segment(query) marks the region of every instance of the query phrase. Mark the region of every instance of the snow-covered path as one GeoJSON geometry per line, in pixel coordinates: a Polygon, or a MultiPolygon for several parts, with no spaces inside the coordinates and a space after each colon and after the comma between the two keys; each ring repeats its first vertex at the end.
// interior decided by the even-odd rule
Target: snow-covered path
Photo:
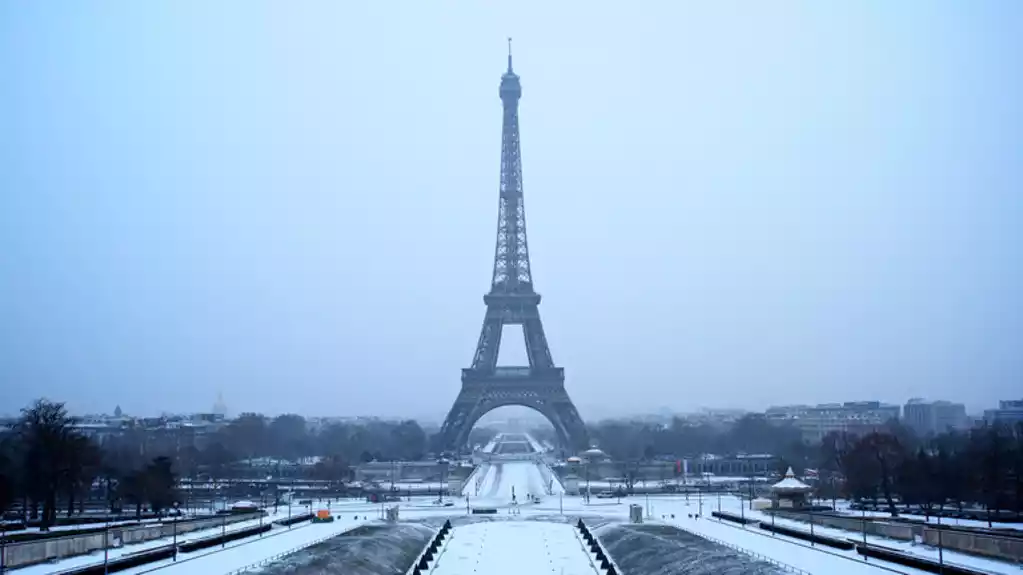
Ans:
{"type": "Polygon", "coordinates": [[[542,474],[536,463],[528,461],[510,461],[506,462],[492,462],[480,481],[478,491],[475,484],[466,485],[463,489],[463,494],[475,499],[477,503],[499,506],[510,504],[514,498],[519,503],[524,503],[528,501],[527,495],[532,494],[541,496],[546,493],[546,484],[542,474]]]}
{"type": "Polygon", "coordinates": [[[476,573],[492,575],[553,573],[561,575],[599,575],[571,525],[529,521],[503,521],[499,522],[485,522],[453,528],[451,539],[439,557],[432,571],[432,575],[461,575],[476,573]]]}

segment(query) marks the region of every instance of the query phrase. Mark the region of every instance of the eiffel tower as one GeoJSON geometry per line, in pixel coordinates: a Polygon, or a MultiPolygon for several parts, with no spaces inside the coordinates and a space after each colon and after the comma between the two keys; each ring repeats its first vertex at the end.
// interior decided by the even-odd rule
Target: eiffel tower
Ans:
{"type": "Polygon", "coordinates": [[[553,426],[563,450],[578,451],[588,448],[586,429],[565,389],[563,368],[555,366],[544,332],[538,309],[541,297],[534,289],[530,268],[523,201],[518,105],[522,93],[519,77],[513,72],[510,39],[509,40],[508,69],[501,79],[499,94],[503,104],[503,119],[498,227],[491,289],[483,298],[487,307],[482,328],[471,367],[462,370],[462,388],[442,427],[438,438],[440,450],[464,450],[470,430],[483,414],[499,407],[513,405],[529,407],[544,415],[553,426]],[[522,325],[529,365],[509,367],[497,366],[503,325],[522,325]]]}

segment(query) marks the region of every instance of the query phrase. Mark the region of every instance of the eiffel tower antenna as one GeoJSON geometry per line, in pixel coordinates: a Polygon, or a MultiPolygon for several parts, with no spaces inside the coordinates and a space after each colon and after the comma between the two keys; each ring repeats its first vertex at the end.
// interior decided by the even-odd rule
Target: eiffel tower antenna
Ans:
{"type": "Polygon", "coordinates": [[[507,74],[513,74],[512,59],[512,38],[508,36],[507,42],[508,40],[508,65],[507,74]]]}

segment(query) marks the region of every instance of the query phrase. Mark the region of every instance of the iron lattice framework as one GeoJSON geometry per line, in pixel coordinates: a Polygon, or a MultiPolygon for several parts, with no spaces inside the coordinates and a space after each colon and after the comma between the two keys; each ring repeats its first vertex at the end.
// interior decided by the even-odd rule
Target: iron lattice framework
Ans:
{"type": "Polygon", "coordinates": [[[442,427],[439,438],[441,450],[462,450],[466,445],[469,432],[480,417],[499,406],[517,405],[533,408],[545,416],[553,425],[563,448],[571,450],[582,450],[588,446],[586,429],[564,387],[564,369],[555,366],[545,335],[538,308],[541,297],[534,289],[530,265],[523,195],[518,105],[522,90],[519,78],[513,71],[510,49],[507,72],[502,76],[499,92],[503,105],[503,118],[499,204],[497,234],[491,290],[484,297],[487,310],[471,367],[463,370],[461,390],[442,427]],[[503,325],[522,325],[529,366],[502,367],[497,365],[503,325]]]}

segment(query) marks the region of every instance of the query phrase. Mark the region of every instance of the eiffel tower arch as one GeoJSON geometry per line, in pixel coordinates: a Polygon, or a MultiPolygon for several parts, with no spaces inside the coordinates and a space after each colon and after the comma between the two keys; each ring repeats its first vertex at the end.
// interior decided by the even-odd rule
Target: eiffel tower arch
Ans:
{"type": "Polygon", "coordinates": [[[499,407],[522,406],[536,410],[553,425],[562,449],[580,452],[588,447],[586,428],[564,386],[564,369],[555,365],[544,331],[538,307],[542,297],[534,289],[530,266],[523,199],[518,108],[521,91],[519,77],[513,71],[509,45],[508,69],[501,79],[499,94],[503,104],[503,116],[498,226],[491,289],[484,297],[486,311],[481,332],[471,366],[462,370],[462,387],[442,426],[438,439],[438,450],[461,450],[465,448],[470,430],[483,415],[499,407]],[[521,325],[525,340],[528,365],[507,367],[496,365],[504,325],[521,325]]]}

